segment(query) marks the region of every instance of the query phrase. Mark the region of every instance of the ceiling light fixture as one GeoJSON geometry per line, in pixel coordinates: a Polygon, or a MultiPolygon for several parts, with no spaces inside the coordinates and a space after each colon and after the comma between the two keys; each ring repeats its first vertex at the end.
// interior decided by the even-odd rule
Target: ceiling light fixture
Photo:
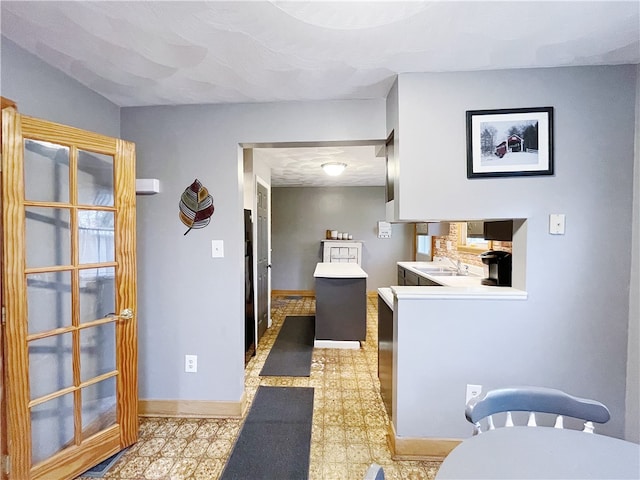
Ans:
{"type": "Polygon", "coordinates": [[[337,162],[330,162],[321,165],[326,174],[333,176],[337,176],[341,174],[347,166],[345,163],[337,162]]]}

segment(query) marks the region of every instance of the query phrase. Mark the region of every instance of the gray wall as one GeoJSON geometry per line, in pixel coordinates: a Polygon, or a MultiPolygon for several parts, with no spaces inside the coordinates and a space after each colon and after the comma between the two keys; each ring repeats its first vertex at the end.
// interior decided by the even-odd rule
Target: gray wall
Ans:
{"type": "MultiPolygon", "coordinates": [[[[624,66],[439,74],[413,74],[400,76],[402,136],[416,139],[401,147],[402,205],[419,218],[528,217],[527,274],[528,303],[518,341],[524,341],[522,355],[534,348],[538,355],[522,379],[537,379],[550,372],[556,385],[602,399],[613,408],[616,431],[621,431],[626,381],[629,402],[637,398],[638,364],[626,359],[628,327],[630,359],[637,358],[637,279],[628,290],[631,273],[631,213],[634,123],[638,68],[624,66]],[[466,180],[464,116],[465,109],[552,105],[556,108],[556,173],[553,177],[466,180]],[[567,235],[557,238],[546,233],[548,213],[567,213],[567,235]],[[427,190],[439,201],[423,201],[427,190]],[[537,337],[535,344],[525,341],[532,331],[537,337]]],[[[240,142],[386,139],[384,101],[123,109],[123,137],[137,142],[138,176],[161,178],[163,191],[157,196],[138,197],[138,240],[141,398],[239,400],[243,388],[242,329],[242,169],[237,157],[240,142]],[[183,237],[184,229],[177,217],[179,194],[197,176],[212,192],[217,209],[210,226],[183,237]],[[200,354],[200,374],[181,373],[184,353],[200,354]],[[210,239],[225,239],[225,259],[210,259],[210,239]]],[[[2,38],[1,94],[16,101],[21,112],[113,136],[120,135],[119,107],[2,38]]],[[[629,421],[638,418],[637,405],[626,404],[629,421]]],[[[485,347],[484,355],[497,355],[485,347]]],[[[637,422],[627,430],[637,432],[637,422]]],[[[637,230],[638,213],[633,218],[637,230]]]]}
{"type": "MultiPolygon", "coordinates": [[[[404,218],[458,219],[463,218],[527,218],[526,271],[527,307],[517,319],[520,335],[511,339],[520,345],[518,352],[526,368],[517,371],[520,383],[544,383],[605,402],[613,412],[608,431],[621,436],[624,428],[631,248],[636,89],[636,66],[611,67],[569,68],[440,74],[408,74],[399,76],[400,170],[400,208],[404,218]],[[555,176],[467,180],[466,175],[465,110],[541,106],[555,107],[555,176]],[[548,235],[548,218],[551,213],[566,213],[566,235],[548,235]]],[[[482,343],[482,359],[487,368],[509,368],[501,351],[482,343]]],[[[470,348],[477,348],[474,339],[458,334],[451,342],[467,342],[470,348]]],[[[443,343],[438,353],[444,359],[450,355],[449,346],[443,343]]],[[[495,388],[488,376],[475,381],[495,388]]],[[[444,398],[456,403],[459,397],[444,398]]]]}
{"type": "Polygon", "coordinates": [[[239,401],[244,391],[244,343],[243,176],[241,144],[279,142],[383,139],[385,128],[384,100],[237,105],[130,108],[122,108],[122,136],[137,144],[138,177],[161,179],[161,194],[138,198],[137,209],[140,357],[140,397],[147,399],[179,399],[239,401]],[[207,187],[214,200],[215,212],[208,227],[183,235],[186,229],[178,219],[178,202],[183,191],[196,177],[207,187]],[[184,354],[198,354],[198,374],[184,374],[184,354]],[[224,258],[211,258],[212,239],[224,240],[224,258]]]}
{"type": "Polygon", "coordinates": [[[392,238],[380,240],[377,236],[377,222],[385,219],[385,187],[335,187],[321,188],[299,187],[272,188],[272,289],[277,290],[314,290],[313,273],[317,262],[322,261],[321,240],[325,238],[326,229],[352,233],[354,240],[363,241],[362,267],[368,274],[367,291],[374,291],[378,288],[397,284],[396,261],[411,260],[413,245],[413,224],[394,224],[392,238]]]}
{"type": "Polygon", "coordinates": [[[640,317],[640,65],[637,69],[636,94],[636,125],[634,178],[632,250],[630,288],[630,303],[628,341],[627,377],[627,387],[626,408],[627,412],[625,438],[640,444],[640,317]]]}
{"type": "Polygon", "coordinates": [[[56,69],[48,65],[4,37],[1,37],[1,95],[17,103],[19,112],[26,115],[33,116],[114,137],[120,137],[120,110],[118,106],[56,69]]]}

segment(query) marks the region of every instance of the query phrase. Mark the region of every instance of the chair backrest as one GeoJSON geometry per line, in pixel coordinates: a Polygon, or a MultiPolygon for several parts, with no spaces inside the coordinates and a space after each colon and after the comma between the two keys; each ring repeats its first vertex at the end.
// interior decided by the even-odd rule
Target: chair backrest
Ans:
{"type": "Polygon", "coordinates": [[[365,475],[364,480],[385,480],[385,476],[384,474],[383,467],[373,462],[368,469],[365,475]]]}
{"type": "Polygon", "coordinates": [[[537,426],[535,413],[557,414],[555,428],[564,428],[563,421],[564,416],[580,419],[585,421],[583,431],[592,433],[594,429],[592,422],[605,423],[610,419],[610,412],[604,404],[594,400],[576,397],[559,390],[550,388],[525,386],[504,388],[489,391],[485,394],[471,399],[466,406],[465,414],[468,421],[474,424],[474,434],[481,432],[480,420],[487,418],[489,430],[495,428],[493,414],[506,412],[506,421],[504,426],[513,426],[513,420],[511,412],[529,412],[528,426],[537,426]]]}

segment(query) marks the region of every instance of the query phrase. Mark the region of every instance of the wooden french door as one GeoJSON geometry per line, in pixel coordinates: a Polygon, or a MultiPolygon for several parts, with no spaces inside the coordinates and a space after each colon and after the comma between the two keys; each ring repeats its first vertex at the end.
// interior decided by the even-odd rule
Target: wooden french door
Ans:
{"type": "Polygon", "coordinates": [[[136,250],[135,237],[135,146],[129,142],[18,114],[12,107],[2,110],[2,142],[3,298],[6,317],[4,358],[10,479],[70,479],[136,441],[138,433],[137,402],[136,250]]]}

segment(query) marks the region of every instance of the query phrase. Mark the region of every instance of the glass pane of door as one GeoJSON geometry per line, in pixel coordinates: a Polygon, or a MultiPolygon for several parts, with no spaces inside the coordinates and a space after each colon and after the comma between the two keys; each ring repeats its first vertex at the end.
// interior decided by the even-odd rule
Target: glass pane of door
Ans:
{"type": "Polygon", "coordinates": [[[29,341],[29,367],[31,400],[56,392],[62,389],[73,386],[72,341],[72,333],[57,335],[29,341]]]}
{"type": "Polygon", "coordinates": [[[58,328],[71,326],[72,321],[71,288],[71,271],[57,271],[55,272],[27,274],[27,283],[28,333],[32,334],[44,332],[58,328]]]}
{"type": "Polygon", "coordinates": [[[74,394],[66,394],[31,408],[31,431],[32,453],[32,465],[44,460],[72,444],[74,437],[74,394]]]}
{"type": "Polygon", "coordinates": [[[31,388],[31,400],[35,399],[73,385],[72,341],[71,333],[43,338],[29,342],[29,384],[31,388]]]}
{"type": "Polygon", "coordinates": [[[26,264],[27,268],[58,266],[71,264],[71,246],[70,213],[69,209],[65,208],[31,207],[27,207],[25,211],[26,221],[26,264]]]}
{"type": "Polygon", "coordinates": [[[80,324],[103,318],[109,315],[115,313],[115,301],[116,297],[115,284],[115,268],[99,268],[79,270],[80,324]]]}
{"type": "Polygon", "coordinates": [[[81,374],[81,382],[85,382],[95,377],[115,370],[115,322],[108,323],[80,330],[80,352],[81,374]]]}
{"type": "Polygon", "coordinates": [[[27,139],[24,143],[24,170],[25,178],[29,178],[29,182],[25,182],[25,198],[32,201],[53,202],[69,202],[69,147],[47,142],[27,139]]]}
{"type": "Polygon", "coordinates": [[[82,150],[78,150],[78,203],[89,205],[114,206],[114,191],[113,187],[114,175],[114,160],[112,156],[82,150]]]}
{"type": "Polygon", "coordinates": [[[83,440],[108,427],[116,423],[116,377],[112,377],[89,386],[82,389],[82,438],[83,440]]]}
{"type": "Polygon", "coordinates": [[[113,212],[96,210],[80,210],[78,213],[78,232],[79,264],[91,264],[103,262],[113,262],[115,258],[115,246],[114,235],[115,217],[113,212]]]}

